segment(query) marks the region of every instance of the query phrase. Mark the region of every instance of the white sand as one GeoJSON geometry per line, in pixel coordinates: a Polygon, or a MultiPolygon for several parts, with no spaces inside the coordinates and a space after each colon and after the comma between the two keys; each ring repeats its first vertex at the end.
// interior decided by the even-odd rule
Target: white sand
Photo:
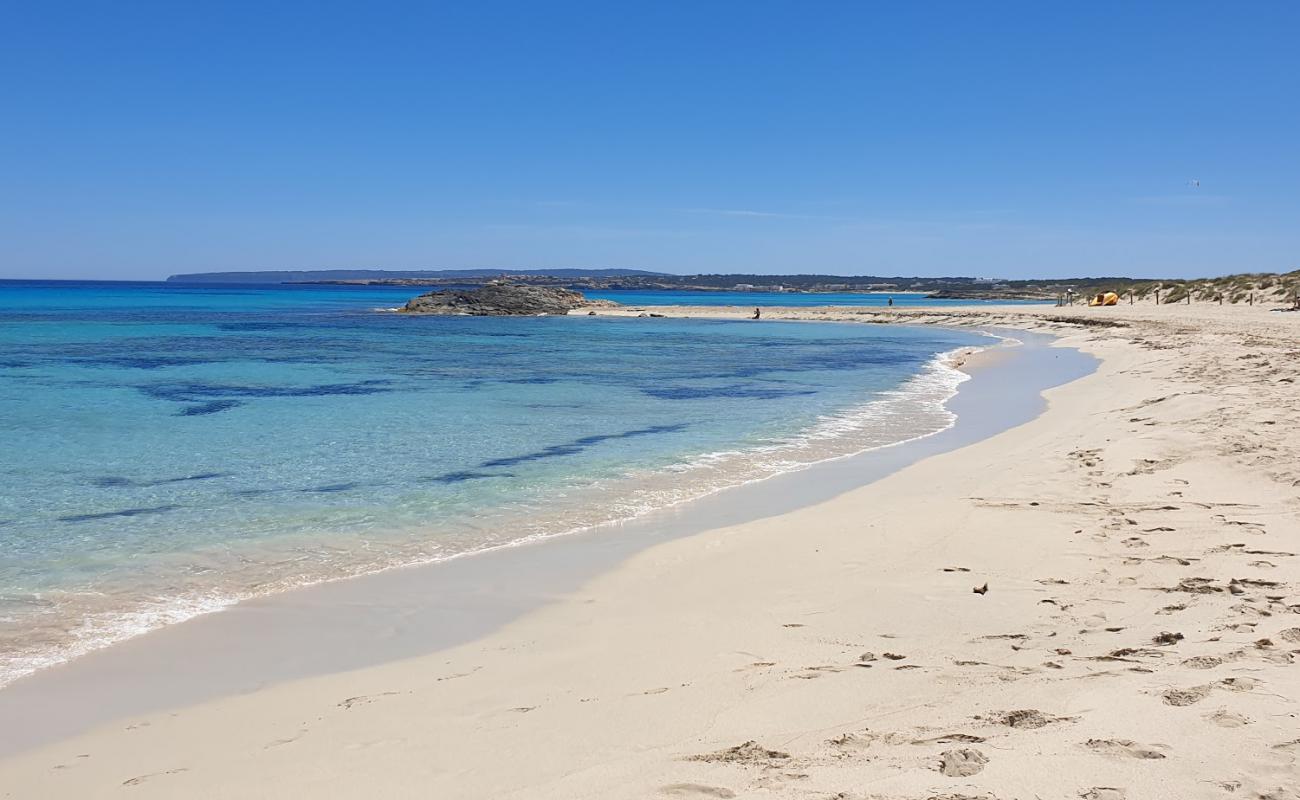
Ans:
{"type": "MultiPolygon", "coordinates": [[[[1053,327],[1104,361],[1096,374],[1049,392],[1050,408],[1035,421],[960,450],[934,457],[821,505],[656,546],[567,596],[472,644],[425,657],[296,682],[112,725],[0,762],[0,797],[238,798],[280,797],[561,798],[748,797],[833,798],[1300,798],[1300,499],[1300,314],[1199,305],[1157,308],[945,310],[768,309],[765,316],[1053,327]],[[1125,327],[1084,327],[1049,321],[1053,317],[1115,320],[1125,327]]],[[[675,309],[665,313],[718,314],[718,309],[675,309]]]]}

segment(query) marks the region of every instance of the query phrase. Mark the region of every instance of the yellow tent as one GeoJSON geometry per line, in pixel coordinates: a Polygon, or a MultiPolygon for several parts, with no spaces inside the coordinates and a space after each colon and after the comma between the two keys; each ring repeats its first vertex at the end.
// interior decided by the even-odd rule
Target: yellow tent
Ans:
{"type": "Polygon", "coordinates": [[[1119,301],[1119,295],[1114,292],[1098,293],[1089,303],[1089,306],[1110,306],[1117,305],[1119,301]]]}

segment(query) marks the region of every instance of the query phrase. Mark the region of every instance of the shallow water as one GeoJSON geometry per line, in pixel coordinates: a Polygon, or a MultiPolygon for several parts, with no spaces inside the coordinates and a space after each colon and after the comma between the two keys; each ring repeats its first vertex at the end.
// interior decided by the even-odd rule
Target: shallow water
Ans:
{"type": "Polygon", "coordinates": [[[0,292],[0,683],[123,638],[252,596],[401,564],[434,561],[591,527],[838,456],[934,432],[953,420],[943,406],[962,376],[936,363],[938,353],[988,342],[974,333],[850,325],[599,318],[410,318],[374,312],[412,295],[411,289],[332,287],[173,287],[154,284],[2,284],[0,292]]]}

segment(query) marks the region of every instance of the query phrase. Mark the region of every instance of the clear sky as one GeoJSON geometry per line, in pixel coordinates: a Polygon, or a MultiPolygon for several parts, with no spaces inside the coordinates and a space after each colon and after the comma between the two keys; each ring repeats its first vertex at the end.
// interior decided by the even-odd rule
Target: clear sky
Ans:
{"type": "Polygon", "coordinates": [[[1300,269],[1300,2],[708,2],[273,2],[11,2],[0,3],[0,277],[154,278],[185,271],[324,268],[628,267],[680,272],[808,272],[1019,277],[1118,274],[1182,276],[1300,269]]]}

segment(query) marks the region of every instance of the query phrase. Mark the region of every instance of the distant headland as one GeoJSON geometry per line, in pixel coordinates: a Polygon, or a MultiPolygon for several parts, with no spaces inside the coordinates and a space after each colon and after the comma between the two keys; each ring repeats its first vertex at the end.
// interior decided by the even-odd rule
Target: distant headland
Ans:
{"type": "Polygon", "coordinates": [[[1198,301],[1248,302],[1293,299],[1300,291],[1300,270],[1284,273],[1248,273],[1205,279],[1109,277],[1009,280],[975,277],[841,276],[818,274],[769,275],[740,273],[683,275],[622,268],[590,269],[564,268],[557,269],[345,270],[299,270],[216,272],[170,275],[166,282],[190,284],[317,284],[382,285],[467,288],[505,279],[516,284],[586,290],[670,290],[827,293],[836,292],[920,292],[935,298],[983,300],[1047,300],[1109,292],[1142,300],[1155,294],[1161,303],[1183,302],[1189,297],[1198,301]]]}

